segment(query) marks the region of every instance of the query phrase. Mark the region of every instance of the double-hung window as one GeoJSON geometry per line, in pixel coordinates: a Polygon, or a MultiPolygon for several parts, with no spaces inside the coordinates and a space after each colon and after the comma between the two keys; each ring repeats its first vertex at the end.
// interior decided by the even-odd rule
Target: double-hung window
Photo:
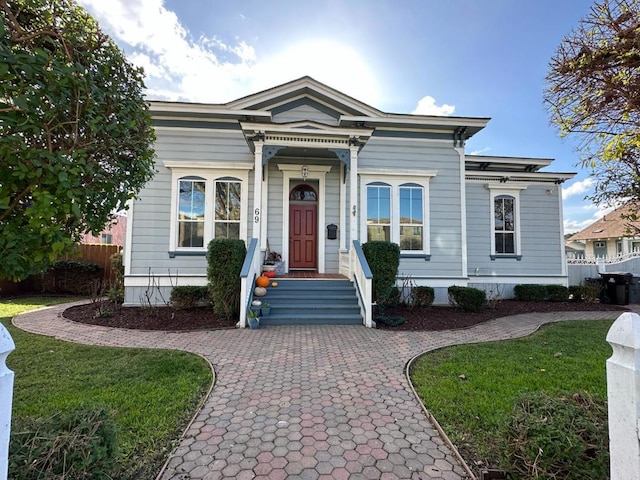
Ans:
{"type": "Polygon", "coordinates": [[[429,177],[436,174],[428,172],[421,172],[423,176],[410,177],[406,176],[381,173],[361,176],[361,199],[364,199],[361,237],[363,241],[389,241],[399,245],[402,255],[429,255],[428,224],[428,193],[429,177]]]}
{"type": "Polygon", "coordinates": [[[491,224],[492,228],[491,241],[491,258],[504,257],[511,257],[520,258],[521,254],[519,200],[519,193],[524,187],[513,189],[507,189],[495,187],[490,185],[489,188],[491,192],[491,224]]]}
{"type": "Polygon", "coordinates": [[[215,238],[246,239],[247,227],[246,207],[248,203],[247,192],[247,173],[243,171],[230,171],[211,169],[201,169],[173,168],[172,207],[169,249],[171,255],[192,252],[205,252],[208,243],[215,238]]]}

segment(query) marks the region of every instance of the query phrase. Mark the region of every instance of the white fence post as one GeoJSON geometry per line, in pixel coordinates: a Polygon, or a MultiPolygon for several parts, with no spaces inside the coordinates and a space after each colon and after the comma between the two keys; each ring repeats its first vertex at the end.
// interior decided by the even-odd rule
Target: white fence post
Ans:
{"type": "Polygon", "coordinates": [[[607,335],[607,340],[613,348],[613,355],[606,361],[607,379],[609,436],[610,440],[611,480],[617,480],[640,479],[640,441],[639,437],[640,417],[640,315],[633,313],[623,313],[612,325],[607,335]]]}
{"type": "Polygon", "coordinates": [[[8,457],[11,422],[11,415],[13,391],[14,372],[6,367],[6,357],[16,348],[13,340],[6,328],[0,323],[0,480],[6,480],[8,476],[8,457]]]}

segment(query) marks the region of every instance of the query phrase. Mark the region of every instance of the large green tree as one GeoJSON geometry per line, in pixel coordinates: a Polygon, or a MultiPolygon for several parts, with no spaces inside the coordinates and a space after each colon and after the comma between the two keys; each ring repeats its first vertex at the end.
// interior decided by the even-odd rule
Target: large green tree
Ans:
{"type": "Polygon", "coordinates": [[[154,155],[153,148],[154,135],[148,106],[143,97],[143,72],[129,64],[121,51],[109,37],[101,32],[95,20],[71,0],[0,0],[0,257],[0,278],[20,279],[43,268],[63,252],[68,251],[84,232],[101,230],[115,212],[124,208],[128,199],[136,195],[153,174],[154,155]]]}
{"type": "Polygon", "coordinates": [[[595,191],[589,198],[599,204],[611,205],[631,200],[640,201],[640,0],[604,0],[595,3],[590,12],[580,23],[577,28],[564,39],[550,63],[544,100],[550,112],[551,120],[559,129],[563,136],[570,135],[580,138],[581,162],[584,167],[591,168],[596,181],[595,191]]]}

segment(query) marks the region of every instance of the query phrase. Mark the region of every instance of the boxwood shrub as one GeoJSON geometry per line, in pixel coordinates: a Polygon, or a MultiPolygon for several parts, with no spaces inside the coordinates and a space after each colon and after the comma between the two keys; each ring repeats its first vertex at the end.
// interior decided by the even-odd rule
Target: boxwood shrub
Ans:
{"type": "Polygon", "coordinates": [[[416,286],[412,288],[410,296],[410,305],[414,307],[424,308],[425,307],[429,307],[433,304],[435,296],[434,289],[428,286],[416,286]]]}
{"type": "Polygon", "coordinates": [[[571,301],[578,302],[590,303],[594,303],[599,300],[600,287],[595,285],[577,285],[571,286],[568,289],[571,301]]]}
{"type": "Polygon", "coordinates": [[[541,302],[546,300],[547,296],[547,286],[543,285],[533,284],[519,284],[514,287],[514,294],[516,299],[521,301],[536,302],[541,302]]]}
{"type": "Polygon", "coordinates": [[[562,285],[547,285],[546,287],[547,295],[546,300],[553,302],[565,302],[569,300],[569,289],[562,285]]]}
{"type": "Polygon", "coordinates": [[[487,300],[485,291],[470,287],[452,286],[448,288],[449,302],[455,307],[466,312],[478,312],[487,306],[487,300]]]}
{"type": "Polygon", "coordinates": [[[170,297],[170,301],[172,306],[179,309],[188,309],[193,308],[204,302],[209,301],[209,288],[206,286],[177,286],[172,289],[170,297]]]}
{"type": "Polygon", "coordinates": [[[240,297],[240,275],[246,254],[246,248],[244,241],[236,239],[213,239],[208,246],[207,257],[208,267],[207,271],[210,295],[213,302],[214,311],[222,317],[231,319],[238,316],[240,297]]]}
{"type": "Polygon", "coordinates": [[[400,249],[397,244],[383,241],[370,241],[362,245],[363,252],[371,270],[373,275],[373,300],[381,304],[389,304],[393,303],[398,295],[396,285],[395,287],[400,258],[400,249]]]}

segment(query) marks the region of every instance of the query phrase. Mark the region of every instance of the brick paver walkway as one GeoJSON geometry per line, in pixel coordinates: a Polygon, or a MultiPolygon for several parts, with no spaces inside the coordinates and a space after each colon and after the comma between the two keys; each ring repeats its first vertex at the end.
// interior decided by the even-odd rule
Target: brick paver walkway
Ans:
{"type": "Polygon", "coordinates": [[[585,320],[617,317],[621,312],[570,312],[521,315],[494,320],[470,329],[436,332],[391,332],[355,326],[293,326],[221,331],[179,332],[136,331],[83,325],[61,318],[65,305],[19,315],[13,323],[24,330],[74,342],[99,345],[177,349],[204,355],[213,366],[216,374],[215,386],[162,473],[161,480],[214,479],[468,479],[465,469],[428,419],[413,393],[404,372],[407,362],[417,354],[453,344],[482,342],[523,336],[535,331],[541,324],[563,320],[585,320]]]}

